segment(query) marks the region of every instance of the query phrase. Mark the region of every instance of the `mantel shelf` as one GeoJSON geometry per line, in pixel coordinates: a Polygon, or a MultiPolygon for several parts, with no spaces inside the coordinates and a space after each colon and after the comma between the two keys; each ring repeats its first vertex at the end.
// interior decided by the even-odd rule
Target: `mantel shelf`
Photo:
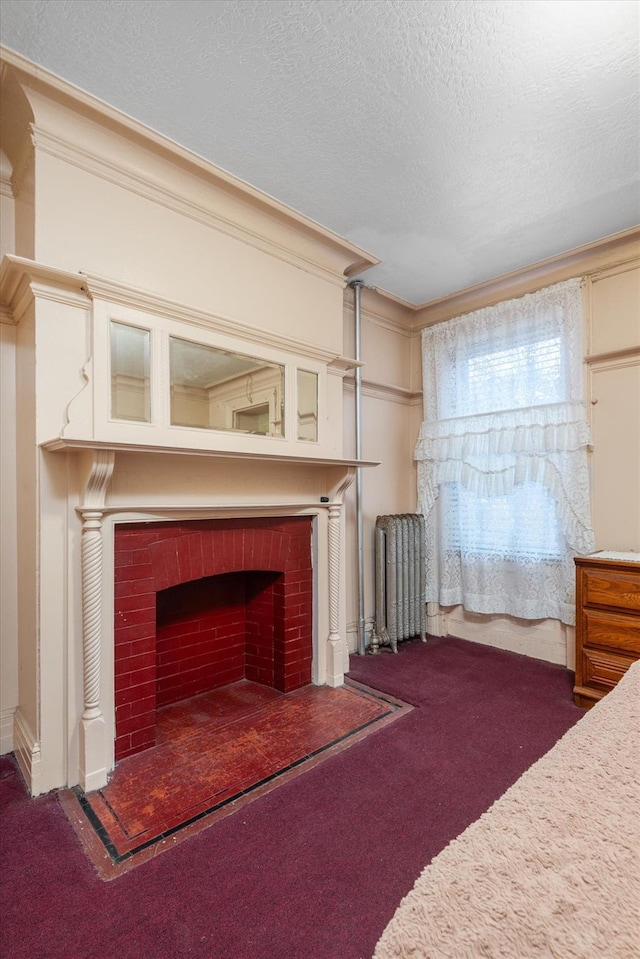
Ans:
{"type": "MultiPolygon", "coordinates": [[[[271,503],[267,505],[263,503],[205,503],[192,504],[150,503],[125,502],[114,504],[107,504],[99,509],[105,515],[128,513],[159,515],[206,513],[215,513],[217,518],[234,518],[240,516],[287,516],[309,510],[327,509],[340,500],[328,498],[324,501],[312,500],[296,502],[271,503]]],[[[81,515],[85,509],[81,506],[76,506],[76,512],[81,515]]]]}
{"type": "Polygon", "coordinates": [[[108,451],[117,452],[199,456],[220,459],[236,459],[254,461],[258,464],[267,462],[316,467],[366,468],[381,465],[378,461],[305,456],[212,449],[186,448],[121,443],[117,442],[104,442],[92,440],[70,439],[59,437],[43,443],[42,447],[49,451],[108,451]]]}

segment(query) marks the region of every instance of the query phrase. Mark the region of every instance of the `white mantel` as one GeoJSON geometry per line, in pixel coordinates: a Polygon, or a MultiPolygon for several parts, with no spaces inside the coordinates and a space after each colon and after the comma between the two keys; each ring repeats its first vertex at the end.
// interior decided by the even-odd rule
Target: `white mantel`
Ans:
{"type": "MultiPolygon", "coordinates": [[[[113,540],[118,523],[307,515],[313,519],[315,600],[313,682],[335,686],[342,684],[348,663],[345,611],[344,495],[358,468],[377,464],[342,458],[342,434],[333,424],[342,420],[342,378],[353,363],[334,351],[275,335],[250,337],[244,325],[235,340],[227,324],[198,312],[196,323],[186,306],[184,323],[174,305],[170,310],[155,297],[131,290],[131,307],[125,307],[122,283],[111,300],[104,299],[107,284],[101,283],[101,298],[92,295],[90,280],[12,256],[3,261],[0,279],[5,307],[17,329],[18,375],[31,384],[32,395],[23,394],[17,412],[27,426],[17,439],[17,463],[33,463],[33,471],[18,490],[18,502],[38,504],[32,528],[25,540],[17,571],[27,585],[23,609],[46,611],[32,620],[34,670],[42,677],[36,711],[18,706],[14,719],[14,750],[34,794],[57,785],[80,783],[86,791],[104,785],[114,764],[113,540]],[[212,430],[174,427],[167,421],[167,404],[157,403],[158,418],[147,424],[118,422],[109,413],[108,325],[111,319],[132,318],[165,336],[176,331],[191,338],[218,341],[281,363],[290,383],[298,364],[317,371],[320,387],[319,442],[310,444],[289,436],[275,438],[212,430]],[[26,569],[38,569],[36,580],[29,580],[26,569]]],[[[169,382],[161,353],[154,375],[158,391],[169,382]]]]}

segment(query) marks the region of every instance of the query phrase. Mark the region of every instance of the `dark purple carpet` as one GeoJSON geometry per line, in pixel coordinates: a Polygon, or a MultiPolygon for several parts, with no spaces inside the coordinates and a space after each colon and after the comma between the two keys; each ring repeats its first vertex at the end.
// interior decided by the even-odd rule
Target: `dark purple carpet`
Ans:
{"type": "Polygon", "coordinates": [[[351,677],[416,705],[411,713],[171,850],[109,883],[98,879],[53,793],[30,801],[10,757],[1,760],[2,829],[0,939],[3,959],[183,959],[369,959],[382,930],[426,863],[478,816],[584,714],[572,702],[572,674],[560,667],[455,639],[406,642],[396,657],[384,650],[378,657],[353,657],[351,677]]]}

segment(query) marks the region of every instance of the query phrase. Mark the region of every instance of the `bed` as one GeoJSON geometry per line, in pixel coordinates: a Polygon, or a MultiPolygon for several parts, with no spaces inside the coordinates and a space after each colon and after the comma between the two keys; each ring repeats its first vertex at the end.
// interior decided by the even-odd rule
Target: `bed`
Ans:
{"type": "Polygon", "coordinates": [[[423,871],[411,892],[402,901],[376,947],[374,959],[560,959],[639,959],[640,943],[640,661],[631,666],[616,688],[580,719],[547,754],[532,766],[486,813],[446,847],[423,871]]]}

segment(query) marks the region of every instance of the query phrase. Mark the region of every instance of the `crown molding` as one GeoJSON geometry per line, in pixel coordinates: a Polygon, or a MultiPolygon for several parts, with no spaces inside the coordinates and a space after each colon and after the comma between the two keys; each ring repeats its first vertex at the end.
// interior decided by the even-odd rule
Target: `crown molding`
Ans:
{"type": "Polygon", "coordinates": [[[75,306],[88,304],[85,278],[80,274],[74,274],[38,263],[28,259],[11,255],[5,255],[0,264],[0,309],[3,322],[18,323],[25,310],[36,294],[40,298],[75,306]]]}
{"type": "MultiPolygon", "coordinates": [[[[605,270],[613,274],[632,267],[640,257],[640,225],[622,232],[605,237],[579,247],[423,304],[412,304],[380,288],[363,286],[361,297],[362,311],[375,322],[390,329],[415,335],[425,327],[511,298],[515,298],[570,278],[592,274],[604,275],[605,270]]],[[[345,293],[345,310],[353,311],[350,298],[345,293]]]]}
{"type": "Polygon", "coordinates": [[[413,325],[414,331],[512,298],[518,297],[568,279],[611,269],[619,269],[620,265],[640,259],[640,225],[618,234],[612,235],[460,291],[415,308],[413,325]]]}
{"type": "Polygon", "coordinates": [[[45,150],[138,192],[142,189],[151,190],[152,198],[165,203],[179,203],[183,212],[199,217],[212,217],[224,225],[224,217],[214,217],[213,205],[208,208],[193,198],[200,197],[203,183],[220,198],[223,194],[231,206],[244,210],[245,217],[239,216],[241,237],[251,244],[267,243],[270,251],[293,260],[306,269],[315,267],[328,275],[343,277],[376,265],[379,259],[312,220],[153,130],[8,48],[0,47],[4,73],[15,77],[29,102],[35,118],[34,135],[38,149],[45,150]],[[191,196],[171,190],[159,182],[147,183],[133,172],[94,154],[76,142],[83,120],[96,124],[105,132],[125,140],[134,147],[142,148],[159,162],[159,167],[168,164],[193,178],[191,196]],[[81,120],[67,125],[67,130],[73,130],[74,141],[56,136],[46,127],[47,102],[56,105],[55,116],[61,118],[60,106],[81,120]],[[246,225],[247,216],[259,222],[252,228],[246,225]],[[288,243],[282,239],[288,233],[288,243]]]}

